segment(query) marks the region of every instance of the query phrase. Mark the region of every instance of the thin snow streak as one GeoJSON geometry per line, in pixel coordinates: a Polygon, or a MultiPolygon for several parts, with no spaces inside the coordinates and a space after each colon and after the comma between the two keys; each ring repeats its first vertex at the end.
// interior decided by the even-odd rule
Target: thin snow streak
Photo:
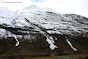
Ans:
{"type": "Polygon", "coordinates": [[[74,51],[77,51],[77,49],[73,47],[71,43],[65,35],[66,41],[74,51]]]}

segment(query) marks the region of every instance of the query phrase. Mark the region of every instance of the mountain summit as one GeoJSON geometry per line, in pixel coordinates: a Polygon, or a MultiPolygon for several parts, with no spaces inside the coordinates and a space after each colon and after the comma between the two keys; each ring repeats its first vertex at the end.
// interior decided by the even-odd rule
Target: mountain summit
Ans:
{"type": "Polygon", "coordinates": [[[59,47],[59,45],[55,42],[62,40],[60,41],[64,40],[70,47],[73,51],[77,51],[78,49],[77,50],[78,46],[77,48],[73,46],[69,39],[81,37],[88,37],[88,18],[78,15],[74,14],[60,14],[53,10],[48,8],[43,8],[35,7],[33,4],[33,6],[26,8],[25,7],[22,11],[18,12],[13,12],[8,10],[10,9],[6,9],[6,11],[0,11],[0,35],[1,39],[7,39],[9,37],[13,37],[16,41],[15,47],[16,46],[20,46],[21,43],[18,41],[22,41],[23,39],[26,40],[26,39],[30,40],[31,43],[34,40],[36,40],[40,38],[40,42],[42,39],[46,41],[49,45],[48,47],[52,50],[60,48],[59,47]],[[5,15],[2,14],[4,13],[5,15]]]}

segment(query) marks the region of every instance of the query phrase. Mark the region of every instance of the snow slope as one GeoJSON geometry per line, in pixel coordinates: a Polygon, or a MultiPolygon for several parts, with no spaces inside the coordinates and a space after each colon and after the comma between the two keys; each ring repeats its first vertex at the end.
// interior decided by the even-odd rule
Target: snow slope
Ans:
{"type": "MultiPolygon", "coordinates": [[[[0,8],[0,37],[13,37],[15,38],[17,42],[15,46],[18,46],[19,45],[19,41],[16,39],[20,37],[22,38],[23,35],[27,36],[27,35],[29,36],[25,38],[28,39],[26,38],[31,38],[30,36],[32,36],[32,39],[34,37],[39,33],[44,36],[46,37],[46,41],[51,45],[49,46],[53,51],[53,49],[58,48],[54,43],[55,43],[54,40],[55,39],[51,36],[54,34],[62,35],[75,36],[80,36],[87,37],[88,35],[88,18],[78,15],[74,14],[60,14],[58,13],[54,10],[47,8],[40,8],[33,5],[32,6],[25,8],[21,11],[17,12],[10,11],[8,8],[0,8]],[[35,34],[35,36],[34,36],[31,34],[35,34]]],[[[66,41],[71,47],[74,51],[78,50],[72,46],[71,42],[67,39],[66,40],[66,41]]],[[[59,40],[56,38],[55,36],[56,40],[59,40]]]]}

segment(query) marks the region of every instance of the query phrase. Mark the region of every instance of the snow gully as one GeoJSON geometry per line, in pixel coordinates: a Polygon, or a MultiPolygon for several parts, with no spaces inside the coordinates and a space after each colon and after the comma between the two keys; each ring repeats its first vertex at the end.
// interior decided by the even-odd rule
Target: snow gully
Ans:
{"type": "Polygon", "coordinates": [[[77,49],[73,47],[71,43],[65,35],[66,41],[74,51],[77,51],[77,49]]]}
{"type": "Polygon", "coordinates": [[[19,44],[19,42],[16,35],[12,34],[12,35],[15,39],[17,41],[15,45],[16,46],[20,45],[19,44]]]}

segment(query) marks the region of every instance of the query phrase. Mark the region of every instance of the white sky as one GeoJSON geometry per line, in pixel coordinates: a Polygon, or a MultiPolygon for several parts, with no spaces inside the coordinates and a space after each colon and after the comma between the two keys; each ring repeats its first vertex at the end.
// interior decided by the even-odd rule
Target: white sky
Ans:
{"type": "Polygon", "coordinates": [[[40,7],[46,7],[51,8],[59,12],[60,13],[73,13],[81,15],[88,17],[88,0],[0,0],[1,2],[0,1],[0,7],[7,7],[12,10],[14,11],[24,9],[22,8],[27,7],[33,4],[34,4],[40,7]],[[1,3],[2,2],[23,2],[21,3],[1,3]]]}

